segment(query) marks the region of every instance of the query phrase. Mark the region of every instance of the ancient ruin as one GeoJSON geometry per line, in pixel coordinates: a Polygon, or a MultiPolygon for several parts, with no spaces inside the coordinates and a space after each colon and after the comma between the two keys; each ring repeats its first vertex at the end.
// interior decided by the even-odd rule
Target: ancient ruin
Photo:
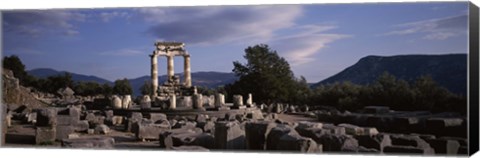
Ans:
{"type": "Polygon", "coordinates": [[[363,110],[351,112],[338,110],[333,107],[316,105],[312,106],[277,103],[256,105],[253,94],[240,95],[233,94],[232,100],[226,101],[224,94],[218,93],[208,96],[197,93],[190,74],[190,56],[184,48],[185,43],[173,42],[157,42],[155,51],[150,55],[151,61],[152,94],[133,98],[129,95],[121,96],[117,95],[101,98],[83,98],[78,96],[69,88],[59,89],[60,98],[50,94],[31,94],[21,86],[11,73],[3,73],[7,104],[3,104],[3,140],[7,146],[26,145],[40,145],[50,147],[77,148],[196,150],[200,151],[221,150],[273,151],[318,153],[327,152],[344,152],[386,154],[460,155],[467,154],[468,149],[466,117],[455,113],[433,113],[426,111],[395,111],[383,106],[367,106],[363,110]],[[167,81],[159,86],[157,56],[167,56],[167,81]],[[174,75],[173,60],[175,56],[184,56],[184,79],[181,83],[179,77],[174,75]],[[48,102],[56,106],[40,106],[37,100],[48,102]]]}

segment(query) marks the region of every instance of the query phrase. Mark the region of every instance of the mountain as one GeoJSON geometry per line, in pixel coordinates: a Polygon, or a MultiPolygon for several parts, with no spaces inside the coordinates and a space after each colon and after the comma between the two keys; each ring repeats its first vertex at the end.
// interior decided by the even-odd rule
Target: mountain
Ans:
{"type": "MultiPolygon", "coordinates": [[[[45,68],[37,68],[39,69],[35,69],[27,71],[27,73],[33,76],[40,78],[46,78],[50,76],[63,75],[68,71],[58,71],[53,69],[45,68]]],[[[87,81],[96,82],[102,84],[107,83],[112,84],[112,82],[108,80],[98,77],[90,75],[86,75],[68,72],[69,73],[72,75],[72,80],[75,81],[87,81]]]]}
{"type": "MultiPolygon", "coordinates": [[[[192,85],[200,87],[216,88],[216,87],[232,83],[238,79],[233,73],[215,72],[194,72],[191,74],[192,80],[192,85]]],[[[58,71],[53,69],[45,68],[38,68],[40,69],[35,69],[28,71],[28,74],[41,78],[46,78],[50,76],[62,75],[67,71],[58,71]]],[[[99,77],[79,74],[68,72],[71,74],[74,81],[91,81],[103,84],[104,83],[108,83],[113,86],[113,82],[99,77]]],[[[140,88],[146,81],[150,82],[152,78],[148,75],[140,77],[131,79],[129,80],[134,92],[135,97],[141,94],[140,88]]],[[[159,77],[159,85],[165,82],[167,78],[166,74],[159,77]]],[[[177,73],[180,77],[181,81],[183,81],[183,73],[177,73]]]]}
{"type": "Polygon", "coordinates": [[[424,75],[430,75],[437,84],[446,88],[454,93],[466,95],[467,86],[467,54],[449,54],[445,55],[408,55],[390,56],[386,57],[382,56],[368,56],[361,59],[355,64],[336,74],[311,86],[314,87],[321,85],[345,81],[349,81],[353,83],[364,85],[372,83],[385,71],[393,75],[398,79],[403,79],[410,82],[414,81],[418,77],[424,75]]]}
{"type": "MultiPolygon", "coordinates": [[[[237,80],[237,78],[233,73],[215,72],[193,72],[195,73],[191,73],[192,81],[192,85],[199,87],[203,87],[214,88],[231,83],[232,83],[237,80]]],[[[148,75],[137,78],[133,79],[129,79],[130,83],[132,86],[134,93],[134,95],[138,95],[137,96],[141,94],[140,89],[140,88],[146,81],[150,82],[152,78],[148,75]]],[[[163,76],[159,76],[159,85],[160,85],[166,81],[167,77],[166,75],[161,75],[163,76]]],[[[179,74],[174,74],[180,76],[181,81],[183,81],[183,73],[177,73],[179,74]]]]}

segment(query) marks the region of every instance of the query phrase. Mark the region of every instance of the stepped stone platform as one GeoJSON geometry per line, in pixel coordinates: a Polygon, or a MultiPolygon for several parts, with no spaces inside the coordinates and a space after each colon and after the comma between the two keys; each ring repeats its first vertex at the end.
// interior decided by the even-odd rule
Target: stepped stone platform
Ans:
{"type": "Polygon", "coordinates": [[[243,114],[251,112],[259,109],[255,107],[250,107],[252,108],[235,109],[231,108],[230,110],[224,110],[216,108],[194,109],[180,108],[174,109],[170,109],[152,108],[148,110],[144,109],[137,108],[123,109],[106,109],[108,110],[112,110],[114,113],[114,115],[121,116],[128,116],[130,113],[135,112],[139,112],[143,114],[158,113],[162,113],[166,115],[168,119],[175,118],[173,117],[180,116],[184,116],[188,117],[189,116],[194,117],[200,114],[207,115],[214,117],[222,118],[227,114],[243,114]]]}

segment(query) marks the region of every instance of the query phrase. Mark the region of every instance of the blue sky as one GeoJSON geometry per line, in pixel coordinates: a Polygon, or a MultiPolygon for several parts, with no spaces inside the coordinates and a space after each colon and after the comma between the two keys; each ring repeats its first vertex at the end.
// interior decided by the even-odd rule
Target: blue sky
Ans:
{"type": "MultiPolygon", "coordinates": [[[[393,3],[282,5],[166,7],[130,8],[107,9],[27,10],[2,11],[3,55],[18,55],[26,65],[28,70],[38,68],[49,68],[96,76],[111,80],[122,78],[134,78],[150,74],[150,61],[148,54],[152,54],[154,41],[163,40],[185,42],[187,51],[191,54],[192,72],[207,71],[231,72],[233,68],[233,61],[245,62],[243,58],[245,47],[261,43],[267,44],[289,62],[296,76],[305,76],[308,82],[318,82],[341,71],[367,55],[434,54],[467,53],[467,18],[468,2],[424,3],[393,3]]],[[[175,60],[175,73],[183,72],[183,59],[178,56],[175,60]]],[[[159,74],[166,74],[166,59],[159,58],[159,74]]]]}

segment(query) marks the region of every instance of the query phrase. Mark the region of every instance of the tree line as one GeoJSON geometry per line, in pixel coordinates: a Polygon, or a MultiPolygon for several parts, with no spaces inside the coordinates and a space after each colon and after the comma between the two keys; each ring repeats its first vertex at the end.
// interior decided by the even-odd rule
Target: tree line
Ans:
{"type": "Polygon", "coordinates": [[[21,61],[19,57],[15,55],[5,56],[2,61],[3,65],[3,68],[11,70],[13,73],[14,77],[18,78],[21,85],[27,87],[32,87],[38,91],[47,93],[56,94],[57,90],[63,88],[69,87],[74,91],[76,95],[85,96],[95,96],[100,95],[109,96],[113,94],[124,95],[133,94],[132,87],[129,82],[127,78],[116,80],[112,85],[108,83],[100,84],[96,82],[86,81],[73,81],[71,73],[66,73],[48,77],[44,78],[38,78],[29,74],[25,69],[25,65],[21,61]]]}
{"type": "Polygon", "coordinates": [[[385,71],[374,83],[366,85],[360,85],[345,81],[311,88],[303,76],[296,78],[290,68],[289,64],[284,58],[280,57],[276,51],[271,49],[268,45],[262,44],[246,48],[244,57],[248,63],[233,62],[234,67],[232,71],[240,78],[237,81],[224,87],[227,94],[227,100],[231,100],[233,94],[240,94],[244,96],[252,92],[254,102],[268,104],[278,102],[300,105],[304,105],[315,106],[320,105],[333,106],[340,110],[348,110],[353,111],[361,109],[366,106],[387,106],[395,110],[426,110],[436,112],[457,112],[465,114],[467,107],[466,97],[457,95],[440,86],[429,76],[420,76],[412,83],[397,78],[385,71]]]}

